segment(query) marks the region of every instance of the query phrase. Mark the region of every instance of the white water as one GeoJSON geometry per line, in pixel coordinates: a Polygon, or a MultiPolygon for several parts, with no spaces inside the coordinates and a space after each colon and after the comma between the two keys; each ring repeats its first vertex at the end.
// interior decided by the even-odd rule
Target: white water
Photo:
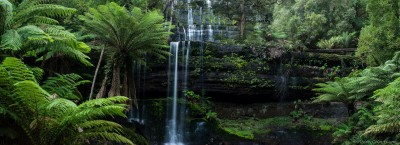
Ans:
{"type": "Polygon", "coordinates": [[[178,111],[178,62],[179,42],[171,42],[170,44],[171,48],[171,52],[173,55],[174,56],[170,57],[174,59],[169,62],[173,62],[173,72],[170,73],[173,73],[173,85],[172,89],[173,94],[172,105],[172,111],[171,113],[172,115],[168,122],[167,131],[168,129],[167,136],[167,143],[165,144],[171,145],[175,145],[182,144],[182,138],[180,137],[181,135],[177,132],[179,132],[177,127],[178,121],[177,117],[178,111]]]}

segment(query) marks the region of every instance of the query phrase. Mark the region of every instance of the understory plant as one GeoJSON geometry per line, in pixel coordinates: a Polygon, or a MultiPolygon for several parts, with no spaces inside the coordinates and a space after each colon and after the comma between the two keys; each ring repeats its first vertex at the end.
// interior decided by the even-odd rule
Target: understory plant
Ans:
{"type": "Polygon", "coordinates": [[[367,68],[343,78],[339,78],[334,81],[318,84],[316,85],[319,87],[313,90],[318,92],[319,96],[315,98],[314,102],[330,102],[334,101],[347,103],[351,114],[350,119],[338,128],[334,135],[335,139],[335,143],[356,144],[370,143],[391,144],[398,144],[400,141],[400,120],[398,107],[400,103],[399,89],[400,85],[400,52],[397,52],[392,59],[380,66],[367,68]]]}
{"type": "Polygon", "coordinates": [[[33,71],[33,69],[26,66],[21,60],[11,57],[7,57],[0,65],[0,120],[12,119],[22,130],[27,138],[25,144],[39,145],[78,144],[94,144],[115,143],[134,144],[123,135],[123,127],[119,124],[106,119],[117,117],[126,117],[124,112],[128,98],[119,96],[101,99],[95,99],[78,104],[68,99],[79,99],[75,91],[77,84],[83,83],[78,76],[73,74],[67,75],[60,75],[46,81],[40,86],[38,79],[41,71],[33,71]]]}

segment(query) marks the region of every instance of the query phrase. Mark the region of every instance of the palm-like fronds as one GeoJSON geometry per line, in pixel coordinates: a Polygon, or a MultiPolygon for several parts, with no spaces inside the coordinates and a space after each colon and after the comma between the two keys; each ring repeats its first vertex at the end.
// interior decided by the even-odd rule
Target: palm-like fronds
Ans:
{"type": "Polygon", "coordinates": [[[60,26],[54,26],[59,22],[54,18],[59,17],[68,16],[74,13],[77,10],[58,5],[47,4],[48,1],[40,0],[23,0],[22,2],[13,4],[6,0],[2,0],[0,3],[0,12],[10,12],[8,13],[1,13],[0,22],[0,33],[1,37],[0,46],[0,50],[5,50],[13,56],[23,56],[28,52],[33,52],[41,58],[37,59],[45,61],[54,58],[59,58],[63,57],[70,58],[87,66],[93,66],[89,61],[89,57],[84,54],[90,52],[90,47],[80,41],[78,41],[74,34],[71,33],[60,26]],[[15,7],[15,9],[11,8],[15,7]]]}
{"type": "Polygon", "coordinates": [[[99,143],[105,142],[133,144],[131,141],[122,135],[122,126],[116,123],[102,119],[106,117],[126,117],[124,112],[128,98],[124,97],[113,97],[105,99],[95,99],[78,105],[67,99],[75,90],[65,90],[68,89],[75,89],[77,85],[87,82],[78,80],[82,79],[77,75],[73,74],[65,75],[61,75],[52,78],[45,82],[43,88],[37,83],[33,72],[19,60],[15,58],[6,58],[0,66],[0,95],[2,98],[0,101],[0,114],[5,114],[14,119],[25,132],[32,144],[46,144],[50,145],[63,144],[82,144],[88,141],[95,141],[99,143]],[[55,97],[51,94],[56,94],[60,97],[55,97]]]}
{"type": "Polygon", "coordinates": [[[53,58],[64,57],[70,58],[87,66],[92,66],[92,64],[87,60],[91,59],[84,53],[89,53],[91,49],[90,48],[89,46],[82,42],[78,41],[76,36],[72,33],[59,26],[49,26],[44,29],[44,31],[52,38],[53,42],[54,43],[48,43],[50,44],[44,46],[37,50],[37,53],[42,54],[44,55],[36,60],[41,61],[45,61],[53,58]]]}
{"type": "Polygon", "coordinates": [[[12,3],[11,3],[7,0],[0,0],[0,34],[3,34],[6,30],[10,28],[12,24],[13,12],[13,7],[12,3]]]}
{"type": "Polygon", "coordinates": [[[166,49],[170,47],[167,44],[168,36],[171,34],[168,30],[170,23],[164,21],[163,17],[159,12],[155,11],[143,12],[140,8],[135,8],[131,11],[115,3],[110,3],[108,4],[99,6],[97,9],[90,8],[89,11],[86,15],[78,17],[85,22],[85,29],[86,31],[95,35],[97,40],[107,46],[108,60],[111,63],[113,76],[112,81],[111,88],[109,92],[109,96],[112,96],[121,94],[120,89],[120,85],[124,91],[122,95],[135,97],[134,90],[128,90],[128,88],[135,88],[133,87],[128,87],[133,85],[133,80],[125,81],[130,83],[121,84],[120,75],[120,71],[124,72],[122,76],[126,78],[133,78],[127,74],[131,74],[132,70],[129,70],[133,61],[143,61],[144,55],[146,54],[164,58],[170,53],[166,49]],[[128,93],[133,91],[133,94],[128,93]]]}
{"type": "Polygon", "coordinates": [[[400,70],[400,52],[397,52],[393,58],[382,65],[377,67],[366,68],[361,72],[356,75],[342,78],[337,80],[334,82],[330,82],[319,84],[317,88],[313,90],[317,92],[322,94],[316,98],[315,102],[326,101],[345,101],[343,100],[351,101],[363,99],[367,97],[371,97],[376,90],[381,89],[387,86],[391,82],[395,80],[399,76],[400,70]]]}
{"type": "Polygon", "coordinates": [[[78,100],[82,98],[82,96],[76,91],[77,87],[78,86],[86,83],[90,83],[90,81],[84,80],[80,80],[83,78],[76,74],[71,74],[61,75],[57,74],[57,77],[51,77],[46,80],[43,84],[42,87],[51,94],[55,97],[60,97],[72,100],[78,100]]]}
{"type": "Polygon", "coordinates": [[[332,82],[320,83],[315,86],[319,87],[312,90],[319,93],[323,93],[316,98],[315,98],[314,102],[328,102],[335,101],[348,102],[350,94],[350,90],[343,84],[347,83],[344,77],[342,79],[332,82]]]}
{"type": "Polygon", "coordinates": [[[400,78],[398,78],[386,87],[382,89],[380,89],[376,91],[374,96],[373,97],[377,99],[375,100],[381,103],[381,104],[375,107],[374,112],[378,115],[376,116],[378,120],[376,125],[372,125],[366,129],[365,134],[382,134],[386,133],[393,134],[399,134],[400,132],[400,113],[399,115],[400,110],[398,106],[400,105],[400,78]]]}
{"type": "Polygon", "coordinates": [[[14,19],[14,23],[13,25],[18,27],[24,24],[28,23],[32,23],[45,22],[45,24],[53,24],[57,21],[56,20],[51,18],[53,17],[68,16],[76,12],[76,10],[71,8],[67,8],[63,6],[50,4],[44,4],[43,2],[39,2],[36,0],[24,0],[24,2],[20,4],[20,6],[16,8],[16,15],[12,18],[14,19]],[[37,19],[42,19],[41,21],[37,19]]]}

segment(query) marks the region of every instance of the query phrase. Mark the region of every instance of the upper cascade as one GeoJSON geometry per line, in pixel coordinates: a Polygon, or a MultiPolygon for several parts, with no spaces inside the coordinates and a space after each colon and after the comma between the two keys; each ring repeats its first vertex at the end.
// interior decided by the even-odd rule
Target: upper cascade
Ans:
{"type": "Polygon", "coordinates": [[[213,5],[215,2],[215,0],[175,0],[173,3],[174,12],[174,16],[176,19],[175,25],[177,26],[180,41],[187,41],[210,42],[219,42],[225,38],[234,38],[238,36],[238,31],[236,26],[225,20],[221,25],[221,17],[214,15],[213,5]]]}

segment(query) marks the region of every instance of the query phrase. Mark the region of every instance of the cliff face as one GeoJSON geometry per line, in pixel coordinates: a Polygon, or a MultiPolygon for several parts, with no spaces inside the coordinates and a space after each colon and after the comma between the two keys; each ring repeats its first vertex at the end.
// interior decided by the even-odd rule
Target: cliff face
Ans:
{"type": "MultiPolygon", "coordinates": [[[[314,84],[332,79],[337,76],[345,75],[351,72],[353,67],[357,66],[351,51],[323,52],[283,52],[278,56],[271,56],[273,50],[257,51],[247,48],[236,46],[209,44],[204,44],[192,42],[192,47],[190,54],[188,89],[212,98],[211,100],[219,102],[238,102],[242,103],[263,102],[286,102],[300,99],[302,100],[311,98],[315,96],[311,90],[314,86],[314,84]]],[[[145,84],[139,87],[140,92],[144,92],[146,98],[161,98],[167,96],[168,78],[168,59],[158,63],[149,65],[145,79],[145,84]]],[[[177,75],[182,78],[183,68],[177,75]]],[[[180,68],[185,67],[180,64],[180,68]]]]}

